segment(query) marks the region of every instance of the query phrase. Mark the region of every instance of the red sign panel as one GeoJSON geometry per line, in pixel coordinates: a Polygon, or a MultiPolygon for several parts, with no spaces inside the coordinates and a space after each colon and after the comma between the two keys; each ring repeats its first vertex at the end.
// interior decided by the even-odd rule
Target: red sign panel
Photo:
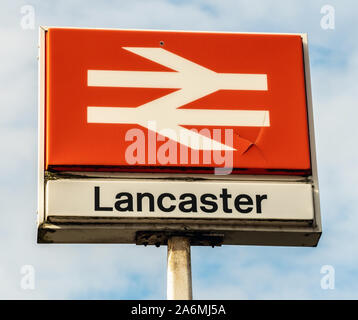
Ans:
{"type": "Polygon", "coordinates": [[[239,173],[290,174],[309,174],[311,170],[309,145],[302,40],[299,35],[283,35],[191,32],[102,30],[49,28],[46,40],[46,169],[68,170],[181,171],[203,172],[218,167],[228,167],[239,173]]]}

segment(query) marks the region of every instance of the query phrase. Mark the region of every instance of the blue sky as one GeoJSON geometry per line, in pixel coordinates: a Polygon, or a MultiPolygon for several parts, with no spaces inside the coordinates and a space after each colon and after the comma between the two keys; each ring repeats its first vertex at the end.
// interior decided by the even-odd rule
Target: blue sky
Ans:
{"type": "Polygon", "coordinates": [[[356,122],[358,112],[356,107],[358,66],[357,18],[358,6],[357,1],[295,1],[215,0],[171,1],[157,0],[113,1],[15,1],[3,0],[0,5],[0,151],[0,299],[165,299],[166,281],[166,247],[140,247],[133,245],[36,245],[36,187],[37,135],[37,53],[38,29],[40,25],[57,26],[235,31],[240,32],[308,32],[309,40],[314,111],[323,226],[323,235],[317,248],[258,247],[251,246],[225,246],[220,248],[192,247],[192,256],[194,299],[358,299],[358,214],[357,187],[358,181],[356,137],[358,132],[356,122]],[[33,265],[35,272],[35,290],[22,290],[20,283],[23,276],[20,272],[23,265],[33,265]],[[335,29],[321,29],[321,7],[328,4],[335,8],[335,29]],[[335,289],[321,289],[321,268],[329,264],[335,269],[335,289]],[[21,8],[28,4],[35,9],[35,29],[23,29],[21,8]]]}

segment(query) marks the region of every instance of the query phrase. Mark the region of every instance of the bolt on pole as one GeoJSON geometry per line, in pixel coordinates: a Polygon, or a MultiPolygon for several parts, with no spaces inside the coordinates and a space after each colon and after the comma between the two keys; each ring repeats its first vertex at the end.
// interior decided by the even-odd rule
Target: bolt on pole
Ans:
{"type": "Polygon", "coordinates": [[[167,264],[167,300],[192,300],[192,285],[191,266],[190,245],[190,241],[188,237],[173,236],[168,239],[167,264]]]}

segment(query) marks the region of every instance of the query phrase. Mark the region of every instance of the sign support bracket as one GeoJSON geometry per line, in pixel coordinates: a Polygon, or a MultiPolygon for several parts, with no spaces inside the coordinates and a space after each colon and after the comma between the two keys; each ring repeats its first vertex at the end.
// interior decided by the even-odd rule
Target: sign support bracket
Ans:
{"type": "Polygon", "coordinates": [[[161,245],[167,245],[167,300],[192,300],[192,287],[191,264],[191,245],[202,246],[221,246],[224,240],[224,235],[219,233],[202,233],[186,231],[187,232],[158,231],[139,231],[136,235],[136,244],[145,246],[150,245],[154,245],[158,247],[161,245]]]}

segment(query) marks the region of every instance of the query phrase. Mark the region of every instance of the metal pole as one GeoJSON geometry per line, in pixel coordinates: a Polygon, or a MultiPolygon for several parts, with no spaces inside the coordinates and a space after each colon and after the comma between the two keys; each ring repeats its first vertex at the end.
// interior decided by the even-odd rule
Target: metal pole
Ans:
{"type": "Polygon", "coordinates": [[[185,237],[173,236],[168,239],[167,264],[167,300],[192,300],[192,287],[191,266],[190,247],[190,243],[189,238],[185,237]]]}

